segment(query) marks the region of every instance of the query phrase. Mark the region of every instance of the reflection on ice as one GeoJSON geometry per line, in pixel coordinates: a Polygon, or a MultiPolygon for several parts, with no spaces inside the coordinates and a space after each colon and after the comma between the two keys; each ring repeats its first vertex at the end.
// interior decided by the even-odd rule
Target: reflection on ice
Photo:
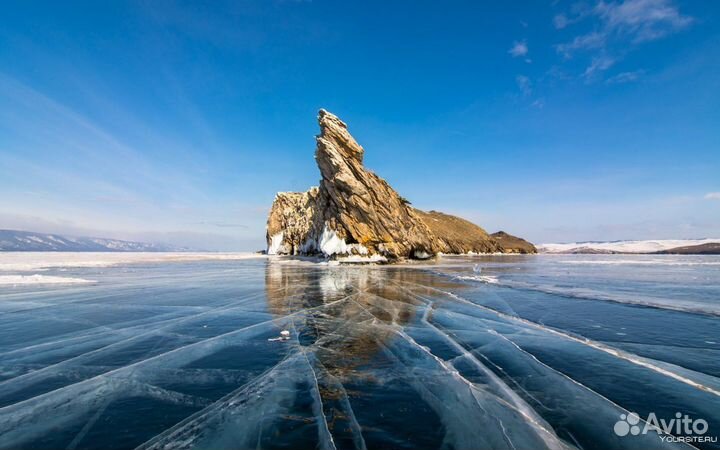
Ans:
{"type": "Polygon", "coordinates": [[[618,386],[629,379],[653,386],[655,397],[668,392],[667,408],[693,408],[714,427],[720,426],[716,413],[720,408],[716,377],[639,355],[526,317],[516,303],[483,285],[480,290],[457,280],[461,273],[448,277],[417,267],[330,266],[261,259],[221,277],[217,266],[188,271],[137,280],[131,289],[101,292],[102,285],[87,288],[81,302],[56,301],[44,294],[18,296],[17,302],[35,302],[31,310],[14,310],[12,320],[0,318],[0,334],[23,333],[27,341],[0,344],[0,447],[81,448],[110,446],[151,449],[206,448],[417,448],[655,448],[683,446],[661,442],[654,434],[624,440],[611,431],[620,414],[660,406],[641,403],[642,395],[618,386]],[[172,276],[195,288],[185,292],[172,289],[172,276]],[[46,323],[54,326],[32,330],[33,324],[46,323]],[[284,329],[290,339],[276,339],[284,329]]]}

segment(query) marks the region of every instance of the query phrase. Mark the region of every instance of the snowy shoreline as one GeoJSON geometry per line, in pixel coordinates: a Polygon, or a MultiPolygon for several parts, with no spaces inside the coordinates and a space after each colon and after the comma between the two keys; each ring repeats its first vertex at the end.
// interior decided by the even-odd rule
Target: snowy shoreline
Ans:
{"type": "Polygon", "coordinates": [[[50,276],[37,274],[31,275],[0,275],[0,286],[38,285],[43,284],[83,284],[94,283],[97,281],[79,278],[69,277],[50,276]]]}
{"type": "Polygon", "coordinates": [[[651,254],[656,252],[665,251],[681,247],[695,246],[714,243],[720,243],[720,238],[705,238],[701,239],[679,239],[657,240],[642,240],[610,241],[606,242],[598,241],[577,242],[569,243],[547,243],[537,245],[538,252],[546,254],[579,253],[590,253],[594,252],[601,253],[638,254],[651,254]]]}
{"type": "Polygon", "coordinates": [[[0,272],[16,271],[21,272],[25,271],[44,270],[56,268],[74,268],[107,267],[125,264],[144,263],[173,262],[208,261],[215,260],[241,260],[267,257],[261,254],[245,252],[241,253],[218,253],[152,252],[13,252],[0,252],[0,272]]]}

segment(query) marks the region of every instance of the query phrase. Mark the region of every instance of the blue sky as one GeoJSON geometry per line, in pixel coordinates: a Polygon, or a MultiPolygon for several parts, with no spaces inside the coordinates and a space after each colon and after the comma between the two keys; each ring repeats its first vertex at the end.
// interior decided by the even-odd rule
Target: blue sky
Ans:
{"type": "Polygon", "coordinates": [[[206,249],[247,250],[263,248],[266,215],[276,191],[305,190],[320,179],[313,157],[317,109],[324,107],[340,116],[366,150],[366,163],[418,207],[463,215],[491,231],[502,229],[537,242],[659,238],[720,237],[720,2],[671,0],[483,2],[437,1],[264,1],[220,2],[4,2],[0,31],[0,227],[177,243],[206,249]]]}

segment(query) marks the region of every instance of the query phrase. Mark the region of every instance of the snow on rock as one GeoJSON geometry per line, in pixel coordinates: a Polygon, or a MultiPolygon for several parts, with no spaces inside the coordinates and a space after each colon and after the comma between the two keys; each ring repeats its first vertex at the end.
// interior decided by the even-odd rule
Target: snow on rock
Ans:
{"type": "Polygon", "coordinates": [[[326,223],[320,238],[318,247],[323,254],[327,256],[331,256],[336,254],[341,255],[353,255],[351,254],[367,255],[369,250],[361,244],[347,244],[344,239],[340,238],[334,230],[331,230],[326,223]]]}
{"type": "Polygon", "coordinates": [[[368,249],[360,243],[351,243],[349,244],[325,223],[321,234],[317,237],[309,236],[303,244],[298,248],[289,243],[284,240],[284,231],[275,234],[270,237],[270,241],[267,252],[270,255],[307,254],[315,252],[321,253],[324,257],[339,256],[364,256],[369,254],[368,249]]]}
{"type": "Polygon", "coordinates": [[[283,238],[284,232],[282,231],[271,237],[270,241],[270,245],[268,246],[267,253],[269,255],[274,255],[278,254],[281,247],[283,243],[283,238]]]}
{"type": "Polygon", "coordinates": [[[337,233],[333,230],[328,229],[327,225],[325,225],[324,229],[319,241],[319,248],[325,255],[344,254],[348,252],[347,245],[344,240],[338,237],[337,233]]]}

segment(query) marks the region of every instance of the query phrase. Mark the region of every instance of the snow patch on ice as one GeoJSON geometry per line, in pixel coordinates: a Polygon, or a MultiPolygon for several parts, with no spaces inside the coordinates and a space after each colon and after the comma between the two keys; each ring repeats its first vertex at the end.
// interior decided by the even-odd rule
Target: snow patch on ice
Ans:
{"type": "Polygon", "coordinates": [[[196,261],[225,260],[240,260],[254,258],[262,258],[263,255],[252,253],[189,253],[181,252],[177,253],[169,252],[41,252],[0,252],[0,272],[17,271],[35,271],[52,268],[63,268],[68,267],[83,268],[108,267],[127,264],[140,263],[181,262],[196,261]]]}
{"type": "Polygon", "coordinates": [[[490,284],[498,284],[499,280],[497,276],[481,275],[469,275],[467,276],[457,276],[456,278],[460,280],[465,280],[478,281],[490,284]]]}
{"type": "Polygon", "coordinates": [[[470,251],[464,254],[440,254],[438,255],[454,257],[455,256],[509,256],[518,255],[516,254],[511,253],[495,252],[480,252],[470,251]]]}
{"type": "Polygon", "coordinates": [[[337,261],[341,263],[370,263],[387,262],[387,258],[378,254],[374,254],[369,256],[357,255],[353,255],[345,257],[338,258],[337,261]]]}
{"type": "Polygon", "coordinates": [[[0,285],[24,285],[47,284],[73,284],[92,283],[95,281],[78,278],[64,277],[40,275],[41,274],[36,274],[32,275],[0,275],[0,285]]]}

